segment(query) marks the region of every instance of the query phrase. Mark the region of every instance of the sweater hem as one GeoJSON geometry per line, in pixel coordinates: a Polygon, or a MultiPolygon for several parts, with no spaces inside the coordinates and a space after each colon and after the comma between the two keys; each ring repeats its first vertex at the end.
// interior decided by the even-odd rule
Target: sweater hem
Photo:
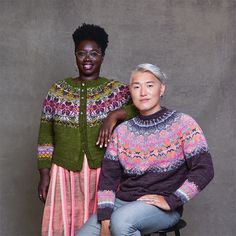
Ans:
{"type": "MultiPolygon", "coordinates": [[[[60,166],[68,170],[76,172],[80,172],[82,169],[83,165],[83,161],[73,162],[72,162],[69,160],[65,159],[61,160],[62,159],[58,160],[60,159],[54,159],[52,162],[55,164],[60,166]]],[[[101,167],[101,162],[97,163],[92,162],[94,163],[89,163],[89,168],[92,169],[96,169],[101,167]]],[[[84,161],[84,158],[83,159],[84,161]]]]}

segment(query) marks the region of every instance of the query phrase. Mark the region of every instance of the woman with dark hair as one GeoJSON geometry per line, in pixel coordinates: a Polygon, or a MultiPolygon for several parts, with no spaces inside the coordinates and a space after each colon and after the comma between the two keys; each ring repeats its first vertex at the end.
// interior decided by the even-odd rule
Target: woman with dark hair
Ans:
{"type": "Polygon", "coordinates": [[[98,205],[97,214],[93,215],[78,232],[77,236],[85,236],[89,235],[98,236],[120,236],[124,235],[139,236],[170,227],[177,223],[182,215],[183,205],[204,189],[213,177],[214,173],[211,156],[202,130],[193,118],[186,114],[162,107],[160,98],[164,95],[166,86],[166,75],[155,65],[145,63],[137,66],[131,75],[130,84],[130,91],[133,102],[139,111],[139,115],[119,125],[114,131],[104,157],[98,188],[98,205]]]}
{"type": "Polygon", "coordinates": [[[100,70],[108,43],[108,36],[104,29],[96,25],[84,24],[73,33],[73,38],[75,46],[75,54],[79,75],[77,78],[67,78],[52,85],[44,101],[39,133],[38,152],[38,166],[40,174],[40,181],[38,187],[39,198],[45,203],[42,227],[42,235],[73,235],[96,209],[96,197],[97,181],[99,176],[101,163],[104,155],[104,147],[106,147],[113,129],[118,120],[122,120],[128,118],[134,111],[130,105],[130,96],[128,86],[116,81],[110,80],[99,76],[100,70]]]}

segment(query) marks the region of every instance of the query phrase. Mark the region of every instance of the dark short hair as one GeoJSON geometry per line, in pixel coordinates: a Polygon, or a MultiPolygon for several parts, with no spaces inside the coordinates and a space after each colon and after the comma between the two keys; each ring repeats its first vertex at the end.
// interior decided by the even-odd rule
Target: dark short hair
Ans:
{"type": "Polygon", "coordinates": [[[101,49],[103,57],[105,55],[105,51],[107,47],[109,41],[108,40],[108,35],[103,28],[97,25],[84,23],[76,29],[72,36],[74,41],[75,46],[75,50],[82,41],[86,40],[90,40],[95,41],[101,49]]]}

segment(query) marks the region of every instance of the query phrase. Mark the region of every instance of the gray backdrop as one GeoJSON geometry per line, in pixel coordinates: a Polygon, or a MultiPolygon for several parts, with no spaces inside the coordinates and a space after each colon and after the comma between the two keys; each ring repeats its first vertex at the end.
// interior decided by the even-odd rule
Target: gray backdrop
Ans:
{"type": "Polygon", "coordinates": [[[169,77],[167,95],[164,100],[164,105],[189,114],[195,118],[203,129],[207,137],[213,158],[215,170],[215,178],[205,190],[185,206],[184,217],[189,224],[182,232],[183,236],[203,235],[207,236],[222,235],[226,236],[235,235],[236,214],[235,185],[236,108],[234,99],[235,93],[236,59],[235,55],[236,21],[235,15],[236,1],[230,0],[86,0],[0,0],[0,66],[1,70],[0,105],[1,114],[0,123],[0,235],[5,236],[21,235],[26,236],[39,235],[43,206],[37,198],[38,173],[35,160],[38,127],[43,99],[50,85],[57,80],[76,75],[71,34],[78,25],[84,22],[98,24],[104,27],[110,35],[110,42],[102,69],[102,75],[128,83],[130,70],[137,64],[147,62],[159,65],[169,77]]]}

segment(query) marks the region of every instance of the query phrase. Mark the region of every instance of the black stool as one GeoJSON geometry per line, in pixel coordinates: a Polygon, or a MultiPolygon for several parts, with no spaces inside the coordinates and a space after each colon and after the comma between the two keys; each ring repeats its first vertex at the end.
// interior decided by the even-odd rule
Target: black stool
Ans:
{"type": "MultiPolygon", "coordinates": [[[[175,236],[180,236],[180,229],[184,228],[187,224],[184,220],[180,219],[178,223],[172,227],[165,229],[154,232],[152,233],[159,233],[160,236],[166,236],[168,232],[175,232],[175,236]]],[[[151,234],[145,234],[147,235],[143,235],[146,236],[151,236],[151,234]]]]}

